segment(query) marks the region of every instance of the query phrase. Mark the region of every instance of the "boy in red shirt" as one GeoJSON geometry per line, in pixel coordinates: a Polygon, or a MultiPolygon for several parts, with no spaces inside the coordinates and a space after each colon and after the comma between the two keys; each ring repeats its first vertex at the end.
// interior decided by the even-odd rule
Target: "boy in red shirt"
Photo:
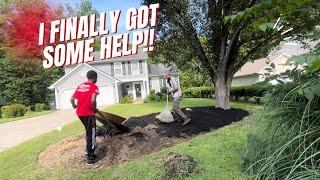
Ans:
{"type": "Polygon", "coordinates": [[[95,148],[96,134],[95,136],[96,130],[96,122],[95,115],[98,111],[97,107],[96,106],[96,98],[99,93],[99,89],[98,88],[95,84],[97,81],[97,74],[95,71],[91,70],[86,73],[88,74],[87,75],[88,81],[81,84],[78,87],[74,93],[70,100],[72,105],[76,110],[77,115],[81,121],[85,128],[86,132],[86,140],[87,146],[86,144],[87,156],[87,162],[88,164],[92,164],[98,161],[97,158],[94,153],[95,148]],[[77,99],[77,104],[75,104],[75,99],[77,99]]]}

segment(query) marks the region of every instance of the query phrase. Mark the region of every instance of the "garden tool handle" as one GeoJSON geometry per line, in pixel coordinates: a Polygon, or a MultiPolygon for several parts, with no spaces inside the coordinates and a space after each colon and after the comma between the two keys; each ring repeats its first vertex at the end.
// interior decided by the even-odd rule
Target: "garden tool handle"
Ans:
{"type": "Polygon", "coordinates": [[[167,95],[166,100],[166,109],[168,109],[168,96],[169,96],[167,92],[166,97],[167,95]]]}

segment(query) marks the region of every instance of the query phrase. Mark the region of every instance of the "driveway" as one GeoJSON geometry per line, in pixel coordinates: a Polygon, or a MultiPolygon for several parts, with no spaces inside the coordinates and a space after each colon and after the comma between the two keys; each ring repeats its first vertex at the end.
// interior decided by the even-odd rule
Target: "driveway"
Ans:
{"type": "Polygon", "coordinates": [[[24,142],[40,135],[57,129],[60,125],[65,125],[74,121],[77,119],[74,109],[70,109],[66,110],[58,110],[51,113],[35,117],[25,119],[17,121],[0,124],[0,152],[24,142]]]}

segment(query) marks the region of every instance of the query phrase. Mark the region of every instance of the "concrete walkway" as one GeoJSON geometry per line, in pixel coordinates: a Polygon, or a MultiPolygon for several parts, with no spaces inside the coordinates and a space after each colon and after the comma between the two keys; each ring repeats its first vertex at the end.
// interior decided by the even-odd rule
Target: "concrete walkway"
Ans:
{"type": "Polygon", "coordinates": [[[57,130],[57,128],[62,125],[65,125],[76,120],[77,118],[76,114],[74,109],[69,109],[67,110],[61,110],[55,111],[51,113],[35,117],[25,119],[17,121],[0,124],[0,152],[15,146],[21,143],[31,139],[45,133],[49,132],[53,130],[57,130]]]}

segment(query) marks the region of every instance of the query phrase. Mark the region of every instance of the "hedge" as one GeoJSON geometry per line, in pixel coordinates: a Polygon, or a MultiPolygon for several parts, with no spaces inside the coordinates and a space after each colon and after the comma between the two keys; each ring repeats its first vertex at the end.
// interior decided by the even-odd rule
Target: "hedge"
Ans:
{"type": "Polygon", "coordinates": [[[5,117],[10,118],[16,117],[20,117],[24,116],[24,115],[26,111],[26,106],[25,106],[22,104],[10,104],[12,105],[8,105],[4,106],[1,108],[3,113],[5,117]]]}
{"type": "Polygon", "coordinates": [[[183,93],[184,97],[191,98],[206,98],[213,97],[214,93],[214,89],[213,87],[209,87],[203,86],[201,87],[195,87],[189,88],[183,91],[183,93]]]}
{"type": "MultiPolygon", "coordinates": [[[[163,102],[167,100],[167,95],[166,93],[162,93],[165,92],[167,91],[165,90],[166,91],[162,90],[161,90],[162,92],[157,92],[156,94],[155,90],[150,90],[150,94],[146,97],[145,102],[163,102]]],[[[168,95],[169,97],[169,101],[172,101],[173,98],[172,98],[171,94],[168,95]]]]}
{"type": "Polygon", "coordinates": [[[272,85],[266,84],[262,84],[258,83],[260,84],[255,84],[248,86],[242,86],[232,87],[230,91],[230,95],[234,100],[239,101],[240,98],[243,98],[244,101],[247,101],[252,98],[257,102],[255,103],[260,103],[261,99],[267,92],[272,90],[272,85]]]}
{"type": "MultiPolygon", "coordinates": [[[[244,101],[248,101],[249,99],[253,99],[257,102],[255,103],[260,103],[262,98],[268,91],[272,89],[272,85],[259,83],[258,84],[254,84],[249,86],[240,86],[232,87],[230,91],[230,97],[235,100],[239,101],[241,97],[244,101]]],[[[214,97],[214,88],[212,87],[208,87],[202,86],[204,87],[195,87],[184,90],[183,93],[184,97],[191,98],[203,98],[214,97]]]]}
{"type": "Polygon", "coordinates": [[[50,110],[50,107],[44,103],[36,103],[35,105],[35,109],[33,109],[37,112],[45,111],[46,110],[50,110]]]}

